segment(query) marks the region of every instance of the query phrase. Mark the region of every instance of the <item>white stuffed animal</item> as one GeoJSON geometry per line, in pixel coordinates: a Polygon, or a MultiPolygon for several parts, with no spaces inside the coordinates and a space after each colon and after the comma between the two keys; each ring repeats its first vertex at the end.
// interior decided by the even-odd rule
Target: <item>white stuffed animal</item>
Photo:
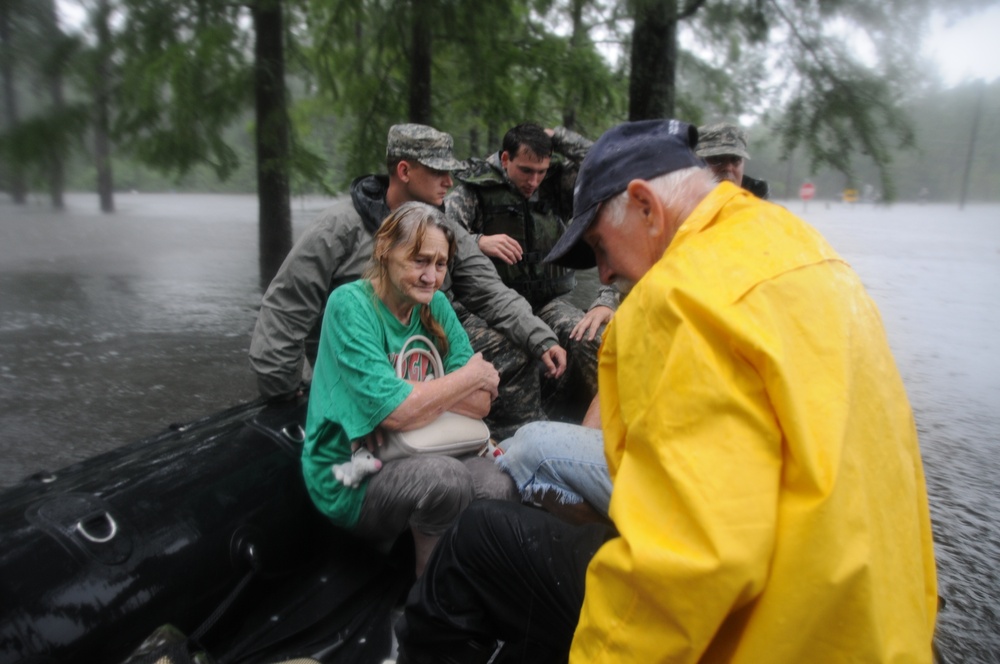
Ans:
{"type": "Polygon", "coordinates": [[[365,446],[362,446],[354,452],[350,461],[340,464],[334,464],[331,469],[336,479],[348,487],[358,487],[365,476],[378,472],[382,466],[382,462],[373,455],[365,446]]]}

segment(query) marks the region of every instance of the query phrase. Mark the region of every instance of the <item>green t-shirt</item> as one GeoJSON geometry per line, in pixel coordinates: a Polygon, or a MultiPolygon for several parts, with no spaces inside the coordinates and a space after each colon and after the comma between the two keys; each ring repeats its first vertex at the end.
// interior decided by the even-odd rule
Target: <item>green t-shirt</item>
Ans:
{"type": "MultiPolygon", "coordinates": [[[[375,295],[369,281],[360,280],[337,288],[331,295],[325,311],[319,349],[310,392],[302,464],[306,486],[315,505],[338,525],[349,528],[357,523],[367,484],[367,478],[356,488],[346,487],[334,477],[330,466],[348,461],[351,455],[351,442],[368,434],[406,399],[413,387],[395,375],[395,359],[407,339],[416,334],[434,338],[419,320],[419,307],[414,308],[409,325],[401,324],[375,295]]],[[[446,374],[465,365],[473,353],[468,337],[444,294],[436,292],[430,305],[432,315],[442,326],[449,340],[451,350],[442,358],[446,374]]]]}

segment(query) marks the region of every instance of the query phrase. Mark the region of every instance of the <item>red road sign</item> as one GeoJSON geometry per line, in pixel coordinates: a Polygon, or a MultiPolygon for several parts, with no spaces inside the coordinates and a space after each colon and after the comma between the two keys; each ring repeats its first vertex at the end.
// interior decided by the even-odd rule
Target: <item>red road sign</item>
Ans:
{"type": "Polygon", "coordinates": [[[815,194],[815,186],[811,183],[807,182],[802,184],[799,191],[799,195],[802,200],[807,201],[813,198],[815,194]]]}

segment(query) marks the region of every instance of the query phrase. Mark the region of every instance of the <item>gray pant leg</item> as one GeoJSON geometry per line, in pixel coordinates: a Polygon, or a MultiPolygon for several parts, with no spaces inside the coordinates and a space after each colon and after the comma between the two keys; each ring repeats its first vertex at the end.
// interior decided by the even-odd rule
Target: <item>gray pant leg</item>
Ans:
{"type": "Polygon", "coordinates": [[[411,527],[426,535],[440,535],[452,524],[474,498],[473,476],[463,462],[451,457],[429,455],[409,457],[387,462],[369,480],[358,523],[353,531],[360,537],[381,542],[390,542],[411,527]]]}
{"type": "Polygon", "coordinates": [[[488,458],[474,456],[461,459],[472,476],[475,499],[488,499],[520,502],[520,496],[514,481],[492,457],[488,458]]]}

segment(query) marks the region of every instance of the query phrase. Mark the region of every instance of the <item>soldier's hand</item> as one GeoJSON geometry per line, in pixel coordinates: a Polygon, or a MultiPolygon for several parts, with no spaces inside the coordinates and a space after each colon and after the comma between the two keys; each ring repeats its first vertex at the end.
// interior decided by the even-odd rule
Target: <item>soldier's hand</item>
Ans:
{"type": "Polygon", "coordinates": [[[599,305],[589,310],[577,324],[570,333],[570,338],[575,341],[583,340],[585,336],[588,341],[595,339],[598,334],[600,327],[610,321],[614,313],[610,307],[599,305]]]}
{"type": "Polygon", "coordinates": [[[520,261],[523,255],[523,250],[520,244],[516,240],[505,234],[497,234],[495,235],[484,235],[479,238],[478,245],[483,254],[499,259],[510,265],[520,261]]]}
{"type": "Polygon", "coordinates": [[[545,365],[547,370],[545,376],[551,378],[558,378],[566,371],[567,355],[566,350],[557,344],[544,352],[540,358],[545,365]]]}

